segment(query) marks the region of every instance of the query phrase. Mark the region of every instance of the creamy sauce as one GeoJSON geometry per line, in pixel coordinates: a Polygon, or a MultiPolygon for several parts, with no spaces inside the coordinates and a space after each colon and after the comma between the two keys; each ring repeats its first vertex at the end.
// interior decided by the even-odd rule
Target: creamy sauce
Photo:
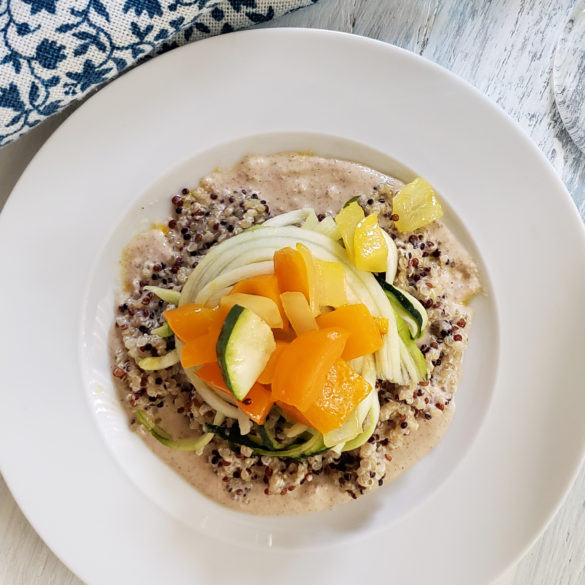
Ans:
{"type": "Polygon", "coordinates": [[[305,207],[313,207],[317,213],[336,213],[345,202],[352,197],[371,191],[377,185],[385,184],[392,190],[397,190],[402,186],[401,182],[360,164],[344,161],[291,153],[277,155],[248,157],[232,169],[217,171],[202,181],[201,185],[220,196],[229,195],[236,186],[245,186],[249,191],[261,193],[261,197],[268,201],[273,214],[276,214],[305,207]]]}
{"type": "MultiPolygon", "coordinates": [[[[318,213],[335,212],[351,197],[371,191],[374,186],[384,184],[392,191],[400,190],[402,182],[355,163],[295,154],[283,154],[267,157],[248,157],[232,169],[216,172],[201,181],[202,188],[221,197],[228,196],[236,189],[244,187],[267,201],[273,214],[304,207],[313,207],[318,213]]],[[[258,482],[243,501],[234,500],[223,488],[221,478],[213,472],[207,461],[207,450],[200,456],[166,448],[137,425],[137,430],[152,450],[172,468],[205,495],[228,508],[249,513],[271,515],[308,513],[331,508],[337,504],[351,500],[350,496],[324,474],[313,476],[313,480],[304,484],[285,496],[264,494],[264,483],[258,482]]],[[[400,447],[391,451],[392,460],[386,464],[385,484],[412,466],[434,448],[446,432],[454,414],[454,404],[450,403],[442,413],[429,420],[421,420],[418,430],[411,433],[400,447]]],[[[479,290],[477,271],[470,257],[444,225],[437,222],[429,228],[457,265],[456,273],[451,275],[449,284],[458,300],[465,300],[479,290]]],[[[125,283],[131,288],[140,277],[140,270],[145,260],[159,261],[170,253],[162,233],[154,230],[139,235],[125,251],[122,260],[125,283]]],[[[157,421],[176,438],[193,435],[187,424],[185,417],[165,408],[157,410],[157,421]]],[[[126,398],[127,388],[116,379],[128,415],[132,420],[133,414],[126,398]]],[[[112,355],[121,342],[114,334],[111,343],[112,355]]]]}
{"type": "Polygon", "coordinates": [[[443,272],[440,277],[445,289],[449,290],[452,299],[456,301],[465,303],[474,295],[478,293],[481,289],[478,271],[470,255],[467,251],[457,240],[447,227],[439,221],[427,226],[426,230],[430,237],[436,241],[442,241],[441,246],[447,250],[452,264],[451,270],[443,272]]]}
{"type": "Polygon", "coordinates": [[[136,235],[123,251],[120,261],[120,265],[123,282],[127,291],[137,289],[141,276],[144,265],[148,262],[169,262],[173,256],[172,250],[170,249],[163,233],[160,229],[152,229],[136,235]]]}
{"type": "MultiPolygon", "coordinates": [[[[351,497],[324,474],[313,476],[313,480],[304,484],[285,496],[264,494],[264,483],[256,483],[244,501],[234,500],[224,488],[220,477],[214,473],[207,461],[207,451],[201,456],[194,453],[177,451],[166,447],[156,440],[139,425],[135,423],[134,428],[149,447],[156,455],[205,496],[224,506],[237,511],[260,515],[292,515],[310,513],[330,509],[339,504],[351,501],[351,497]]],[[[429,453],[445,434],[454,415],[454,406],[450,404],[440,416],[436,416],[429,421],[422,421],[418,430],[410,434],[400,448],[391,451],[392,462],[386,462],[386,474],[385,483],[389,483],[429,453]]],[[[157,422],[175,438],[193,436],[193,431],[189,429],[184,416],[180,416],[166,407],[157,411],[157,422]]],[[[116,384],[120,393],[123,398],[122,402],[130,420],[133,420],[134,414],[125,397],[126,391],[124,384],[116,380],[116,384]]],[[[118,337],[112,339],[112,348],[119,347],[118,337]]]]}

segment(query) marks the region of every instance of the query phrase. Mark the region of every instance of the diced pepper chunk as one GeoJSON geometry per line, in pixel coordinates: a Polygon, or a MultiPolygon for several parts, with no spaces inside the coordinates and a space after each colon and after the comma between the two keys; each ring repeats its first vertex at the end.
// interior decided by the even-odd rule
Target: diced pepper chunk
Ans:
{"type": "Polygon", "coordinates": [[[185,304],[175,309],[167,310],[163,314],[173,332],[181,341],[186,342],[194,339],[207,332],[211,325],[224,320],[227,313],[227,311],[217,308],[211,308],[198,304],[185,304]]]}
{"type": "Polygon", "coordinates": [[[281,294],[282,304],[287,317],[295,333],[300,335],[309,331],[318,329],[317,323],[309,305],[303,293],[297,292],[285,292],[281,294]]]}
{"type": "Polygon", "coordinates": [[[311,423],[305,417],[302,412],[293,406],[287,404],[281,401],[277,401],[276,404],[288,418],[292,419],[297,422],[311,427],[311,423]]]}
{"type": "MultiPolygon", "coordinates": [[[[271,392],[262,384],[255,383],[247,394],[243,401],[236,401],[237,406],[252,420],[256,423],[260,425],[264,423],[274,403],[271,392]]],[[[206,364],[197,370],[196,374],[205,382],[213,388],[226,394],[233,398],[233,394],[227,387],[223,379],[219,366],[217,362],[206,364]]]]}
{"type": "Polygon", "coordinates": [[[258,382],[262,384],[271,384],[274,378],[276,370],[278,360],[281,354],[285,347],[289,345],[289,343],[281,340],[276,340],[276,349],[272,353],[270,357],[268,362],[263,371],[258,378],[258,382]]]}
{"type": "Polygon", "coordinates": [[[302,411],[312,403],[325,382],[328,372],[335,360],[341,357],[349,334],[345,329],[338,327],[330,327],[301,334],[284,349],[278,360],[278,364],[272,385],[272,391],[274,398],[297,408],[302,411]]]}
{"type": "Polygon", "coordinates": [[[357,224],[364,219],[365,215],[363,210],[355,200],[345,206],[335,217],[335,221],[342,237],[349,258],[352,262],[354,258],[354,235],[357,224]]]}
{"type": "Polygon", "coordinates": [[[378,325],[365,305],[361,304],[353,304],[340,307],[328,313],[320,315],[316,320],[320,328],[339,327],[347,331],[350,335],[341,356],[345,361],[373,353],[382,347],[383,341],[378,325]]]}
{"type": "Polygon", "coordinates": [[[300,252],[290,247],[286,247],[276,251],[273,256],[274,268],[277,279],[280,292],[300,292],[304,294],[309,303],[309,287],[307,271],[303,258],[300,252]]]}
{"type": "Polygon", "coordinates": [[[182,348],[181,353],[181,363],[184,368],[187,368],[216,361],[217,360],[216,345],[219,334],[219,330],[213,330],[187,342],[182,348]]]}
{"type": "Polygon", "coordinates": [[[278,280],[276,274],[261,275],[240,281],[232,288],[229,294],[242,293],[262,296],[272,299],[276,304],[280,312],[283,323],[282,327],[285,331],[289,331],[289,325],[284,312],[280,298],[281,289],[280,291],[278,280]]]}
{"type": "Polygon", "coordinates": [[[326,380],[310,406],[301,412],[305,419],[309,421],[311,426],[324,434],[341,427],[356,407],[371,391],[371,385],[353,370],[349,364],[341,359],[337,359],[328,372],[326,380]]]}
{"type": "Polygon", "coordinates": [[[377,214],[374,213],[369,215],[359,222],[354,233],[354,263],[358,269],[373,272],[383,272],[387,269],[388,249],[386,241],[378,222],[377,214]]]}
{"type": "Polygon", "coordinates": [[[398,230],[402,232],[412,231],[426,225],[443,216],[443,210],[434,190],[430,184],[425,180],[419,177],[413,181],[404,186],[397,195],[393,198],[393,213],[399,216],[394,225],[398,230]]]}
{"type": "Polygon", "coordinates": [[[173,332],[181,341],[185,342],[200,336],[208,330],[210,325],[215,320],[216,316],[214,309],[193,303],[188,304],[166,311],[163,314],[173,332]]]}
{"type": "Polygon", "coordinates": [[[317,289],[318,305],[321,307],[325,306],[338,307],[348,303],[345,284],[345,270],[341,263],[325,261],[318,259],[314,259],[314,263],[317,276],[317,289]]]}
{"type": "Polygon", "coordinates": [[[191,328],[187,328],[187,319],[180,322],[181,332],[186,336],[182,340],[184,344],[181,351],[181,364],[186,368],[214,361],[217,359],[216,348],[216,344],[224,321],[228,311],[228,309],[221,307],[217,308],[197,311],[194,313],[198,317],[189,317],[189,313],[186,312],[187,318],[192,319],[191,328]],[[191,334],[195,331],[200,333],[196,336],[191,334]],[[205,330],[202,329],[205,324],[205,330]]]}

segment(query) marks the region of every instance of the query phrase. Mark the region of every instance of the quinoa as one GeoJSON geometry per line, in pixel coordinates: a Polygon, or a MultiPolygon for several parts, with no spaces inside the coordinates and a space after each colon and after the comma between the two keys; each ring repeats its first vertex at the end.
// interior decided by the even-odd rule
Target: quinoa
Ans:
{"type": "MultiPolygon", "coordinates": [[[[396,284],[417,298],[426,308],[429,320],[428,333],[418,344],[426,360],[428,379],[417,384],[400,386],[380,379],[377,386],[381,408],[378,425],[369,441],[357,449],[339,454],[330,451],[301,460],[255,456],[250,448],[233,446],[216,436],[200,455],[219,478],[224,489],[236,500],[245,500],[254,484],[262,484],[264,494],[285,496],[305,484],[318,480],[332,482],[350,497],[355,498],[384,483],[394,450],[402,446],[406,438],[434,417],[442,416],[451,406],[458,381],[471,315],[463,300],[454,298],[445,276],[458,269],[441,242],[427,227],[405,234],[397,231],[391,202],[394,192],[387,184],[380,184],[360,196],[359,203],[367,213],[377,213],[381,225],[395,241],[399,255],[396,284]]],[[[180,291],[194,268],[210,247],[252,226],[261,224],[271,216],[269,205],[260,194],[242,187],[229,193],[216,193],[203,181],[195,190],[183,189],[171,199],[172,213],[162,230],[170,261],[164,262],[156,258],[145,262],[139,275],[133,280],[116,310],[115,334],[121,343],[113,356],[113,375],[123,387],[123,397],[131,409],[148,411],[156,422],[162,409],[169,409],[185,419],[194,434],[203,432],[203,424],[213,422],[214,410],[206,404],[189,381],[179,364],[161,371],[149,372],[140,369],[136,363],[142,358],[160,356],[175,348],[173,337],[162,338],[149,332],[164,324],[163,311],[174,307],[143,288],[152,285],[180,291]]],[[[281,420],[275,420],[275,431],[278,436],[281,420]]]]}

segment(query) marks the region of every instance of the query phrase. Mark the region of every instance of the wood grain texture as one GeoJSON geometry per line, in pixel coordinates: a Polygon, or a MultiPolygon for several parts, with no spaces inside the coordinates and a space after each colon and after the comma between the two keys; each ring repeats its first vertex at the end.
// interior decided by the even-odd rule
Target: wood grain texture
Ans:
{"type": "MultiPolygon", "coordinates": [[[[585,156],[577,149],[564,129],[555,107],[551,84],[552,60],[557,39],[571,10],[572,0],[429,0],[321,0],[319,4],[284,17],[268,26],[300,26],[345,31],[383,40],[417,53],[449,69],[476,87],[496,103],[531,136],[565,183],[581,214],[585,219],[585,156]]],[[[499,579],[495,585],[582,585],[585,581],[585,468],[583,468],[568,496],[550,525],[518,564],[499,579]]],[[[8,585],[83,585],[50,552],[27,522],[0,479],[0,583],[8,585]]],[[[68,112],[42,125],[19,141],[0,150],[0,206],[4,203],[14,183],[32,156],[68,112]]]]}
{"type": "Polygon", "coordinates": [[[4,585],[84,585],[81,581],[66,568],[44,543],[29,524],[11,496],[5,483],[0,476],[0,543],[0,582],[4,585]]]}

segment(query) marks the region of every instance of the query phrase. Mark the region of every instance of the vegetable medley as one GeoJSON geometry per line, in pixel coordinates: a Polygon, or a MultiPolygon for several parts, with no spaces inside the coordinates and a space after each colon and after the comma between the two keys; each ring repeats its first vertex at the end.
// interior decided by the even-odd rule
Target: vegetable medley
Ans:
{"type": "MultiPolygon", "coordinates": [[[[158,441],[177,449],[199,451],[217,435],[237,445],[245,445],[259,455],[300,458],[330,449],[340,453],[363,445],[375,430],[380,410],[375,381],[382,380],[411,387],[428,378],[425,360],[415,341],[425,334],[428,322],[426,310],[416,298],[393,284],[398,264],[398,253],[393,239],[380,227],[376,213],[366,215],[356,200],[349,200],[335,218],[318,219],[313,209],[307,208],[279,215],[224,241],[210,249],[191,274],[181,293],[153,286],[146,288],[163,300],[177,307],[164,312],[166,324],[150,332],[163,337],[175,335],[177,348],[163,356],[142,359],[138,365],[145,370],[157,370],[179,363],[201,396],[216,413],[213,424],[205,424],[205,433],[198,438],[175,440],[140,410],[137,418],[158,441]],[[267,423],[276,413],[286,418],[285,441],[277,440],[267,423]]],[[[417,178],[394,197],[395,224],[400,231],[412,231],[442,216],[442,208],[428,182],[417,178]]]]}

